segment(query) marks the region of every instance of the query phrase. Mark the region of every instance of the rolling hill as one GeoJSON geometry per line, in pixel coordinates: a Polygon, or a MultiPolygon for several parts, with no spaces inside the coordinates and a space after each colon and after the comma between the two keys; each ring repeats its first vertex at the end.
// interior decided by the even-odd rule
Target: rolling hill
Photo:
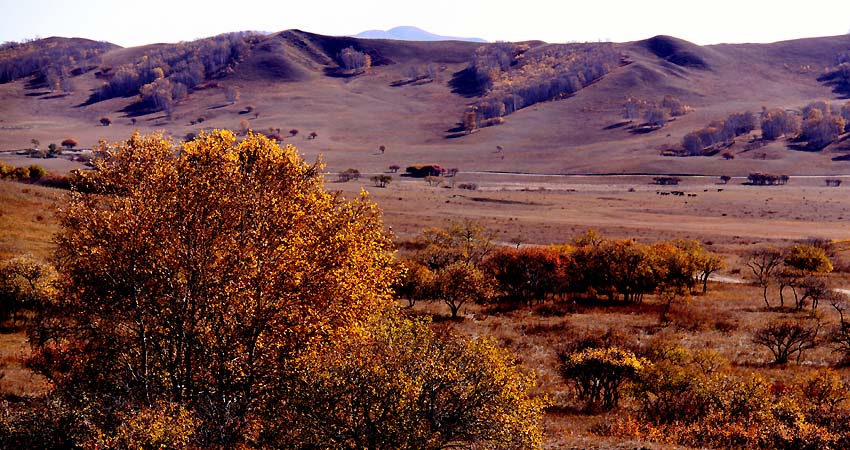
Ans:
{"type": "Polygon", "coordinates": [[[434,163],[467,171],[494,171],[544,173],[656,173],[744,175],[753,171],[805,174],[850,173],[849,143],[842,140],[818,152],[792,150],[788,141],[775,141],[753,151],[742,136],[729,149],[735,156],[664,157],[665,150],[680,148],[683,136],[731,113],[778,108],[798,111],[811,101],[824,99],[838,107],[847,100],[828,83],[818,80],[850,46],[850,35],[761,44],[732,44],[700,46],[665,35],[641,41],[606,45],[619,55],[620,64],[606,64],[605,70],[589,73],[588,65],[573,66],[581,44],[518,43],[501,53],[491,50],[500,45],[458,41],[410,41],[322,36],[294,29],[267,35],[238,34],[195,43],[162,44],[133,48],[103,47],[92,64],[68,74],[71,86],[67,93],[50,88],[38,75],[20,77],[0,85],[0,150],[26,149],[35,138],[44,146],[73,136],[84,149],[102,140],[123,140],[136,129],[145,132],[160,130],[179,139],[203,129],[248,127],[293,142],[309,159],[321,155],[331,171],[356,168],[363,172],[381,172],[391,165],[434,163]],[[538,101],[505,116],[503,124],[463,133],[465,112],[481,102],[489,81],[509,95],[530,95],[531,90],[555,101],[538,101]],[[689,114],[677,117],[659,129],[639,129],[623,120],[623,104],[629,96],[655,102],[672,95],[693,109],[689,114]],[[139,83],[153,83],[141,100],[136,90],[102,99],[91,97],[129,66],[135,70],[139,83]],[[472,64],[483,57],[507,55],[507,59],[487,62],[498,67],[496,79],[469,78],[472,64]],[[164,111],[157,102],[160,85],[173,88],[177,80],[190,86],[164,111]],[[350,67],[345,53],[370,60],[368,67],[350,67]],[[464,83],[484,83],[481,92],[459,90],[464,83]],[[156,61],[166,66],[165,75],[156,72],[156,61]],[[100,125],[103,117],[111,118],[111,126],[100,125]],[[531,78],[536,84],[522,85],[531,78]]]}

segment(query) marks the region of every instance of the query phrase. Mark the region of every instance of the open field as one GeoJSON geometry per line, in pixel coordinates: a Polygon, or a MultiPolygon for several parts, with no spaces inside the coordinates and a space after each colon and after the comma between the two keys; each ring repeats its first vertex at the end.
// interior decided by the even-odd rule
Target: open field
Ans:
{"type": "MultiPolygon", "coordinates": [[[[454,220],[470,219],[482,222],[503,242],[542,244],[562,243],[590,228],[595,228],[610,236],[650,241],[679,237],[699,239],[715,251],[732,253],[755,244],[787,242],[814,237],[842,241],[850,236],[850,200],[843,193],[844,187],[826,187],[820,178],[795,178],[786,186],[745,186],[742,179],[734,179],[724,186],[714,177],[687,178],[678,186],[659,186],[651,183],[652,177],[552,177],[505,175],[473,175],[461,173],[454,179],[449,178],[441,186],[429,186],[424,181],[398,178],[386,188],[375,188],[363,183],[385,212],[385,221],[400,239],[410,238],[427,226],[440,226],[454,220]],[[449,187],[462,183],[477,183],[478,190],[472,191],[449,187]],[[672,191],[681,191],[685,195],[660,195],[672,191]]],[[[328,182],[327,189],[342,190],[352,196],[361,186],[354,182],[344,183],[328,182]]]]}

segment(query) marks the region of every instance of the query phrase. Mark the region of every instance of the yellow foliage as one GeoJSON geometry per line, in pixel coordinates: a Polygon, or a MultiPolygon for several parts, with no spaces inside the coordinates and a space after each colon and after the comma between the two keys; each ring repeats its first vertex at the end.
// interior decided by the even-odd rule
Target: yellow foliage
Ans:
{"type": "Polygon", "coordinates": [[[204,434],[205,444],[235,445],[244,439],[249,412],[283,397],[281,365],[298,356],[316,352],[329,342],[358,328],[368,317],[391,307],[391,286],[396,278],[392,243],[384,233],[378,209],[365,194],[351,202],[324,190],[320,164],[305,164],[292,146],[281,147],[263,136],[250,133],[241,141],[230,131],[212,131],[179,146],[161,136],[139,136],[114,145],[100,144],[94,170],[84,175],[85,192],[77,190],[60,212],[62,229],[56,238],[58,269],[63,277],[61,302],[40,321],[38,353],[51,356],[39,370],[56,383],[60,391],[86,394],[91,402],[108,410],[161,401],[204,406],[191,410],[206,428],[217,432],[204,434]]]}

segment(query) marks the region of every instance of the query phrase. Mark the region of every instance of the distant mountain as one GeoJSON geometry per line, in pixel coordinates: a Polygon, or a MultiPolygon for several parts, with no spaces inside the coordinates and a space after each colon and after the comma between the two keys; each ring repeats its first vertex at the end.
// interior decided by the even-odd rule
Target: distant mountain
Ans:
{"type": "Polygon", "coordinates": [[[371,30],[362,32],[354,36],[358,38],[373,39],[387,39],[409,41],[445,41],[450,40],[486,43],[486,40],[478,38],[454,37],[437,35],[426,31],[416,27],[408,26],[399,26],[386,31],[382,30],[371,30]]]}

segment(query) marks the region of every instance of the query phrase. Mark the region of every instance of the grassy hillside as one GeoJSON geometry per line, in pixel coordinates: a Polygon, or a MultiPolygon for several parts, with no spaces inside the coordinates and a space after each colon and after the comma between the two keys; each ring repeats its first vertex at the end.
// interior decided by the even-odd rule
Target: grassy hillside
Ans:
{"type": "MultiPolygon", "coordinates": [[[[755,171],[807,174],[850,173],[850,162],[834,159],[850,151],[847,145],[828,148],[825,152],[788,151],[788,142],[773,142],[756,152],[746,150],[742,141],[730,149],[737,155],[734,160],[712,157],[676,158],[662,156],[663,150],[680,147],[683,135],[734,112],[760,112],[763,107],[798,110],[811,101],[825,99],[837,106],[844,102],[831,86],[817,79],[835,64],[837,55],[850,49],[850,36],[840,36],[762,44],[700,46],[667,36],[612,46],[626,62],[573,94],[560,94],[555,85],[544,85],[557,100],[532,104],[506,117],[505,123],[464,134],[462,121],[469,106],[487,100],[459,91],[453,81],[469,67],[482,44],[465,42],[410,42],[321,36],[293,29],[264,37],[250,36],[244,49],[220,70],[204,73],[204,80],[175,101],[169,118],[167,112],[133,107],[141,102],[138,96],[117,97],[95,102],[89,101],[105,80],[94,70],[72,77],[74,91],[60,95],[33,86],[28,77],[0,85],[0,151],[31,148],[30,139],[38,139],[43,146],[73,136],[84,149],[102,140],[124,139],[134,130],[162,130],[178,138],[210,128],[248,128],[282,136],[286,142],[294,143],[311,158],[321,154],[332,172],[354,167],[363,172],[379,172],[394,164],[435,163],[468,171],[500,171],[542,173],[687,173],[743,175],[755,171]],[[670,94],[693,108],[692,113],[676,118],[661,129],[641,134],[623,125],[623,105],[628,96],[658,101],[670,94]],[[369,57],[372,67],[357,71],[342,71],[341,52],[348,49],[369,57]],[[106,128],[99,121],[107,116],[113,123],[106,128]]],[[[146,55],[177,54],[171,43],[135,48],[110,50],[103,54],[99,70],[137,63],[146,55]]],[[[555,51],[552,45],[534,41],[519,46],[546,63],[533,65],[534,70],[551,70],[556,81],[571,52],[555,51]],[[544,57],[556,54],[550,65],[544,57]]],[[[515,84],[516,69],[527,70],[521,53],[505,67],[502,84],[515,84]]]]}

